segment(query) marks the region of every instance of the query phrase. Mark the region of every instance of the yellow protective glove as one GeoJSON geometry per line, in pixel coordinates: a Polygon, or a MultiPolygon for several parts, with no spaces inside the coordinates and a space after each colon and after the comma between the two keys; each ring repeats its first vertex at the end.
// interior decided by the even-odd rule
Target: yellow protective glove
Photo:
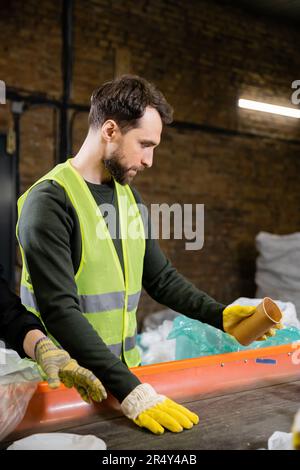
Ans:
{"type": "Polygon", "coordinates": [[[124,414],[136,424],[141,427],[146,428],[155,434],[164,434],[164,427],[172,432],[180,432],[184,429],[188,429],[192,428],[194,424],[198,424],[199,420],[197,415],[163,395],[157,394],[150,384],[145,383],[139,385],[125,398],[121,404],[121,408],[124,414]]]}
{"type": "Polygon", "coordinates": [[[292,430],[292,436],[293,448],[296,450],[300,450],[300,409],[299,409],[295,416],[293,425],[292,430]]]}
{"type": "Polygon", "coordinates": [[[46,375],[48,383],[51,388],[55,388],[59,387],[61,381],[67,388],[75,387],[81,396],[83,400],[89,403],[93,400],[99,402],[108,397],[101,382],[91,371],[80,366],[76,360],[72,359],[66,351],[55,346],[53,342],[47,337],[38,340],[35,346],[35,356],[36,360],[46,375]]]}
{"type": "MultiPolygon", "coordinates": [[[[233,332],[236,326],[242,321],[246,318],[255,313],[256,307],[254,306],[249,306],[233,305],[225,308],[223,312],[223,327],[225,332],[230,334],[234,336],[233,332]]],[[[274,326],[274,327],[267,331],[265,335],[261,337],[256,339],[256,341],[260,341],[265,340],[269,337],[275,336],[276,332],[276,329],[281,329],[283,324],[279,323],[274,326]]]]}

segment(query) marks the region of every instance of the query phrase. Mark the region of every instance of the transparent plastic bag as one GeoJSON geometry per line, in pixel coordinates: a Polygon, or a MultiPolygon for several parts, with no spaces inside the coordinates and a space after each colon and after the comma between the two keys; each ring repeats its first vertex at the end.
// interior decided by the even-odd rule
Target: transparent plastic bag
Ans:
{"type": "Polygon", "coordinates": [[[15,429],[22,420],[26,412],[27,407],[37,387],[38,383],[41,379],[36,363],[27,359],[21,359],[15,351],[3,348],[0,348],[0,442],[15,429]]]}
{"type": "Polygon", "coordinates": [[[27,407],[37,387],[37,382],[30,382],[11,383],[2,385],[0,383],[0,442],[11,433],[18,425],[22,420],[26,412],[27,407]]]}

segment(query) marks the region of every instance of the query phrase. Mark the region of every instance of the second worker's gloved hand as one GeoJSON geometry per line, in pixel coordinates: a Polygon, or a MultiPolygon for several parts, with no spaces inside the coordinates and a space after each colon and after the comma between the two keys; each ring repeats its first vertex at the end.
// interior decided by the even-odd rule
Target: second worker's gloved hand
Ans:
{"type": "Polygon", "coordinates": [[[292,430],[292,436],[293,448],[296,450],[300,450],[300,409],[299,409],[295,416],[293,425],[292,430]]]}
{"type": "Polygon", "coordinates": [[[139,385],[125,398],[121,404],[121,408],[124,414],[136,424],[141,427],[146,428],[155,434],[163,434],[165,428],[173,432],[180,432],[184,429],[189,429],[200,421],[197,415],[163,395],[158,395],[150,384],[145,383],[139,385]]]}
{"type": "Polygon", "coordinates": [[[62,381],[66,387],[70,388],[74,386],[81,396],[83,400],[89,403],[93,400],[99,402],[108,397],[101,382],[91,371],[80,366],[76,360],[72,359],[66,351],[55,346],[53,342],[47,337],[38,340],[35,347],[35,356],[36,360],[46,375],[48,383],[51,388],[57,388],[62,381]]]}
{"type": "MultiPolygon", "coordinates": [[[[256,307],[254,306],[249,306],[233,305],[225,308],[223,312],[223,327],[225,332],[230,334],[234,337],[234,330],[237,325],[242,321],[248,317],[255,313],[256,307]]],[[[281,329],[283,324],[279,323],[274,325],[274,327],[267,331],[264,336],[256,339],[256,341],[260,341],[265,340],[269,337],[275,336],[276,332],[276,329],[281,329]]]]}

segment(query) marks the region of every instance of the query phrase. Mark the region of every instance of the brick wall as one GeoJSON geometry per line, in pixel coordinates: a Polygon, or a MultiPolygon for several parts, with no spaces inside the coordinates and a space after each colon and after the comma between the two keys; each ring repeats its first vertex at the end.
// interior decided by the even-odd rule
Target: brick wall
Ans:
{"type": "MultiPolygon", "coordinates": [[[[259,230],[287,233],[300,230],[300,193],[297,178],[299,172],[300,128],[297,120],[239,110],[235,105],[238,97],[263,100],[290,106],[291,82],[299,77],[299,32],[279,20],[260,18],[237,7],[227,6],[221,2],[170,0],[133,1],[74,0],[74,71],[72,93],[72,102],[88,104],[91,90],[118,73],[131,72],[139,74],[156,83],[174,107],[176,120],[200,125],[199,130],[170,128],[165,131],[161,145],[157,150],[153,168],[136,179],[136,185],[147,203],[205,203],[205,245],[199,252],[184,251],[184,243],[177,240],[162,241],[161,245],[176,267],[198,286],[225,304],[240,295],[254,295],[255,236],[259,230]]],[[[60,2],[30,0],[26,2],[16,0],[2,3],[0,18],[0,77],[9,86],[24,90],[46,93],[48,97],[59,99],[62,91],[60,66],[61,60],[60,2]]],[[[21,185],[22,191],[54,165],[57,143],[57,117],[50,107],[37,107],[25,112],[21,119],[21,185]]],[[[73,153],[78,149],[87,129],[87,114],[81,113],[74,118],[73,153]]],[[[140,316],[161,307],[144,294],[140,306],[140,316]]],[[[9,123],[9,104],[0,106],[0,131],[5,133],[9,123]]]]}

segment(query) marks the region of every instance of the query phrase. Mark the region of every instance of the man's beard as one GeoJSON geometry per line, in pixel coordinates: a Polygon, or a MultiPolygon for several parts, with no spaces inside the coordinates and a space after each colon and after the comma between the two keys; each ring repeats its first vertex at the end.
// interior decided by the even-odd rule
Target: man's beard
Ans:
{"type": "Polygon", "coordinates": [[[121,163],[123,156],[116,150],[110,157],[109,159],[104,159],[103,163],[105,167],[113,178],[120,184],[123,185],[129,184],[132,180],[136,173],[131,176],[130,174],[130,170],[138,171],[138,167],[132,167],[128,168],[124,167],[121,163]]]}

